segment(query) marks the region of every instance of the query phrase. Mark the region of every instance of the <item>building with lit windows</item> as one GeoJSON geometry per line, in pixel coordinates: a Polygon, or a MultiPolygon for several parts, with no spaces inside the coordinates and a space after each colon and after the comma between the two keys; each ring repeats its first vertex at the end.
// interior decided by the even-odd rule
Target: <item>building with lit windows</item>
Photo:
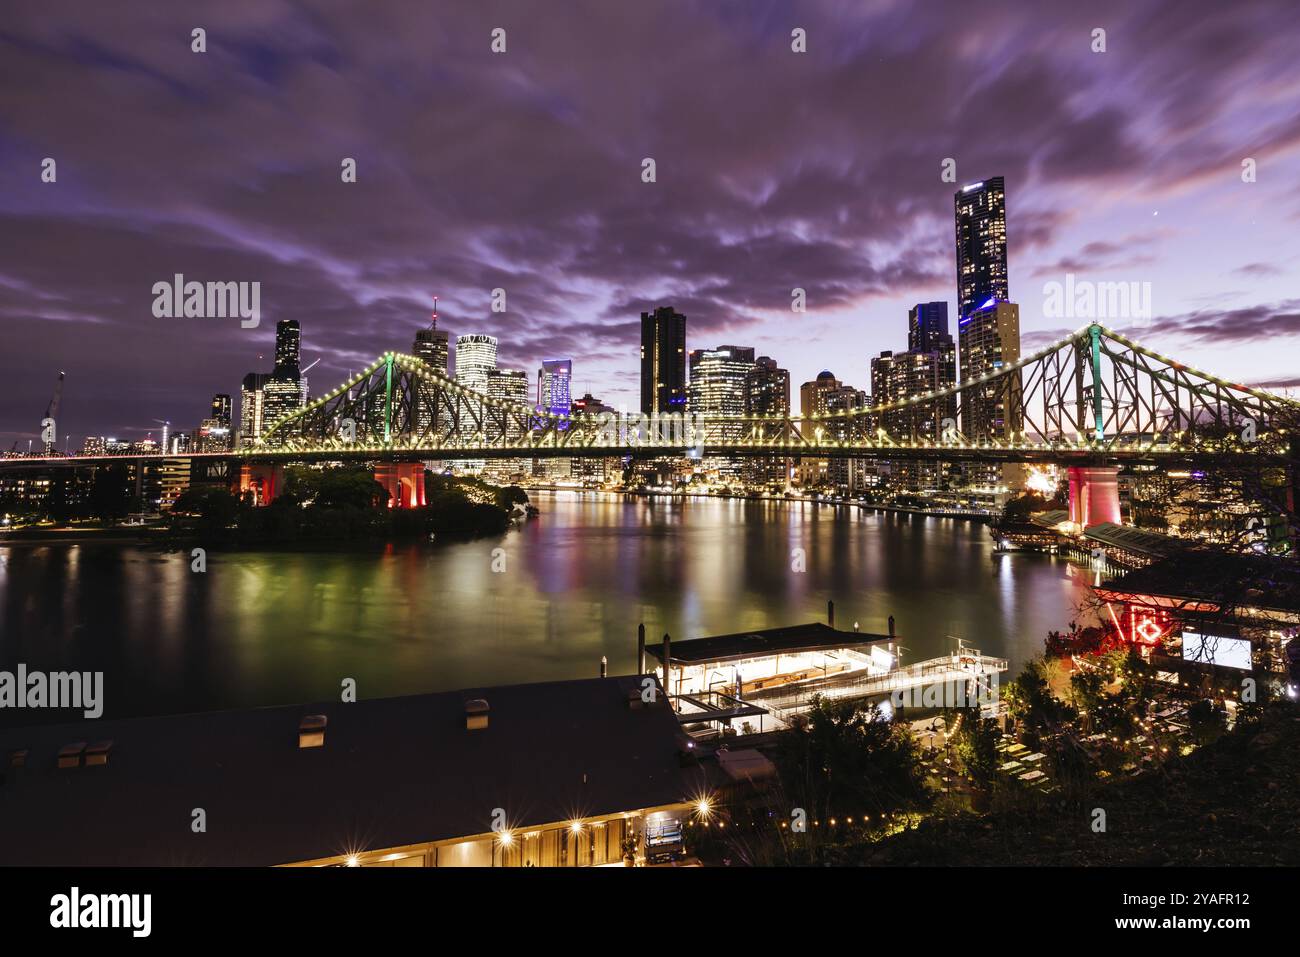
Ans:
{"type": "MultiPolygon", "coordinates": [[[[989,299],[963,318],[959,323],[960,375],[964,381],[995,373],[1020,360],[1019,306],[1011,302],[989,299]]],[[[975,441],[991,439],[1005,440],[1018,434],[1023,426],[1016,396],[1018,389],[1013,380],[1009,389],[1005,380],[999,380],[985,387],[967,391],[963,412],[962,432],[967,438],[975,441]]]]}
{"type": "Polygon", "coordinates": [[[641,376],[641,412],[647,415],[658,412],[685,412],[687,400],[686,316],[678,313],[671,307],[657,307],[653,313],[641,313],[641,341],[640,354],[641,376]]]}
{"type": "Polygon", "coordinates": [[[1009,300],[1007,253],[1005,190],[1003,177],[994,177],[983,181],[967,185],[955,193],[954,197],[958,299],[958,317],[962,320],[988,299],[1009,300]]]}
{"type": "MultiPolygon", "coordinates": [[[[789,371],[779,367],[773,357],[761,356],[755,360],[754,366],[747,374],[745,382],[745,414],[752,416],[765,416],[784,417],[791,413],[791,391],[789,371]]],[[[790,460],[788,456],[773,456],[769,458],[755,458],[746,460],[746,480],[755,484],[787,484],[790,476],[790,460]]]]}
{"type": "Polygon", "coordinates": [[[539,410],[557,415],[569,415],[571,408],[572,359],[545,359],[537,372],[537,406],[539,410]]]}
{"type": "Polygon", "coordinates": [[[225,424],[228,427],[233,423],[232,411],[232,400],[230,394],[215,394],[212,400],[211,409],[209,418],[225,424]]]}
{"type": "MultiPolygon", "coordinates": [[[[524,370],[509,370],[493,368],[488,370],[486,394],[492,399],[524,406],[529,405],[529,378],[524,370]]],[[[531,462],[522,458],[485,461],[484,470],[493,477],[502,480],[514,480],[522,477],[531,470],[531,462]]],[[[523,431],[522,421],[515,417],[507,419],[509,432],[507,437],[511,439],[519,438],[523,431]]],[[[491,437],[495,437],[495,427],[489,424],[491,437]]]]}
{"type": "Polygon", "coordinates": [[[270,377],[267,373],[250,372],[244,378],[241,389],[239,444],[250,444],[262,435],[265,407],[265,386],[270,377]]]}
{"type": "Polygon", "coordinates": [[[428,867],[596,866],[680,858],[686,824],[719,779],[717,766],[695,761],[694,747],[658,686],[647,701],[640,677],[611,677],[486,688],[414,696],[127,720],[94,721],[0,730],[0,749],[8,758],[0,800],[0,840],[6,864],[32,866],[261,866],[270,865],[428,867]],[[198,793],[210,828],[197,834],[188,825],[198,793]]]}
{"type": "Polygon", "coordinates": [[[488,385],[488,371],[497,367],[497,356],[498,342],[495,337],[484,334],[467,334],[456,337],[455,376],[456,381],[469,389],[486,395],[488,385]]]}
{"type": "Polygon", "coordinates": [[[445,376],[448,372],[449,346],[449,337],[447,332],[436,328],[437,317],[435,313],[429,327],[418,331],[415,336],[412,348],[412,354],[426,363],[432,370],[445,376]]]}
{"type": "MultiPolygon", "coordinates": [[[[810,431],[814,439],[845,441],[852,438],[854,425],[848,419],[833,413],[848,413],[869,408],[870,400],[866,393],[841,382],[829,370],[824,370],[816,379],[801,385],[801,413],[805,420],[804,428],[810,431]],[[813,416],[832,416],[820,422],[807,421],[813,416]]],[[[798,469],[801,485],[831,484],[848,488],[853,487],[857,464],[845,459],[812,459],[804,457],[799,460],[798,469]]]]}
{"type": "MultiPolygon", "coordinates": [[[[744,416],[746,408],[746,384],[749,374],[755,367],[755,352],[753,348],[722,344],[714,349],[698,349],[691,352],[689,358],[690,375],[687,408],[693,416],[717,417],[744,416]]],[[[739,477],[743,469],[745,460],[737,457],[717,457],[701,464],[704,469],[729,478],[739,477]]],[[[717,437],[730,441],[738,441],[746,435],[743,421],[731,423],[720,423],[715,430],[717,437]]]]}

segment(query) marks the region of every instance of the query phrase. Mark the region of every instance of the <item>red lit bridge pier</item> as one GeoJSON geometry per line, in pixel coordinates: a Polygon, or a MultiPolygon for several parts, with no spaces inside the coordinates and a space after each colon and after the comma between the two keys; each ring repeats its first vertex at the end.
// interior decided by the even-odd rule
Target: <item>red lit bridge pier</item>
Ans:
{"type": "Polygon", "coordinates": [[[1122,524],[1118,487],[1118,467],[1106,467],[1070,466],[1068,470],[1069,500],[1069,517],[1071,522],[1081,528],[1085,528],[1102,523],[1122,524]]]}
{"type": "Polygon", "coordinates": [[[380,462],[375,468],[375,480],[389,492],[389,507],[408,508],[426,506],[424,473],[425,467],[423,462],[399,462],[380,462]]]}
{"type": "Polygon", "coordinates": [[[251,495],[254,505],[264,506],[271,504],[282,489],[284,481],[284,467],[277,463],[243,462],[240,466],[237,477],[232,489],[241,497],[251,495]]]}

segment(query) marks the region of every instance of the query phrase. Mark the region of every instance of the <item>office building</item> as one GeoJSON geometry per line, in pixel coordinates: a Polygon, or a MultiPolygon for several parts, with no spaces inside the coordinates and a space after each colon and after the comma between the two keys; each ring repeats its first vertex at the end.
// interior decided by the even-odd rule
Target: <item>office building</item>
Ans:
{"type": "Polygon", "coordinates": [[[537,383],[536,400],[538,410],[556,415],[568,416],[571,410],[572,359],[544,359],[537,373],[537,383]]]}
{"type": "Polygon", "coordinates": [[[686,317],[670,307],[657,307],[653,313],[641,313],[641,412],[647,415],[658,412],[684,412],[687,402],[686,317]]]}
{"type": "Polygon", "coordinates": [[[432,370],[445,376],[448,372],[449,342],[448,332],[437,329],[437,316],[436,311],[429,326],[416,332],[412,348],[412,354],[426,363],[432,370]]]}
{"type": "Polygon", "coordinates": [[[244,378],[241,388],[240,420],[239,437],[240,444],[250,444],[261,436],[263,430],[265,399],[264,388],[270,377],[269,373],[250,372],[244,378]]]}
{"type": "MultiPolygon", "coordinates": [[[[714,349],[697,349],[690,353],[689,362],[690,376],[687,407],[692,417],[720,418],[735,417],[737,421],[716,423],[711,434],[718,441],[737,442],[745,438],[747,428],[742,418],[746,412],[746,384],[749,374],[755,367],[755,349],[748,347],[721,345],[714,349]]],[[[715,471],[723,478],[738,478],[744,470],[744,458],[733,456],[713,458],[701,464],[706,473],[715,471]]]]}
{"type": "MultiPolygon", "coordinates": [[[[1016,303],[989,299],[961,320],[959,326],[960,374],[963,381],[994,373],[1020,360],[1019,309],[1016,303]]],[[[970,441],[1006,440],[1017,436],[1023,426],[1019,408],[1020,382],[1018,375],[995,380],[986,386],[965,390],[962,432],[970,441]]]]}
{"type": "MultiPolygon", "coordinates": [[[[744,386],[746,415],[756,417],[770,416],[782,419],[791,413],[791,395],[790,376],[788,370],[780,368],[772,357],[763,356],[756,359],[753,367],[747,373],[744,386]]],[[[768,458],[749,458],[745,464],[745,479],[752,484],[778,484],[782,486],[788,483],[790,460],[788,456],[772,456],[768,458]]]]}
{"type": "Polygon", "coordinates": [[[456,342],[455,380],[467,388],[486,395],[488,383],[488,371],[497,367],[497,354],[498,342],[495,337],[484,334],[468,334],[458,336],[456,342]]]}
{"type": "Polygon", "coordinates": [[[1003,177],[994,178],[962,187],[954,196],[959,321],[964,320],[974,310],[989,299],[1009,300],[1007,257],[1005,194],[1003,177]]]}
{"type": "Polygon", "coordinates": [[[229,426],[232,424],[232,400],[230,394],[217,394],[213,396],[209,418],[229,426]]]}

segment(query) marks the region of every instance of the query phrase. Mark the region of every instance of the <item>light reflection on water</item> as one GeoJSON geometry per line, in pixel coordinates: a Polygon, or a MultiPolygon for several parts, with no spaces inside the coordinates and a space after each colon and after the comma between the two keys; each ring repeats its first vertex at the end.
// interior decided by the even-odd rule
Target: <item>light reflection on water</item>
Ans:
{"type": "Polygon", "coordinates": [[[668,632],[676,639],[825,619],[827,599],[835,599],[837,626],[884,633],[892,613],[910,661],[952,650],[951,635],[1018,665],[1041,649],[1046,631],[1066,627],[1083,595],[1084,577],[1067,575],[1064,560],[1036,554],[994,555],[985,527],[960,520],[891,514],[825,505],[717,500],[678,501],[572,493],[539,493],[540,517],[503,536],[472,541],[357,551],[223,553],[209,548],[207,574],[191,573],[189,551],[163,554],[142,548],[94,545],[0,549],[0,665],[105,671],[107,717],[334,699],[344,678],[355,678],[362,697],[597,675],[602,654],[616,675],[634,667],[637,623],[644,622],[652,642],[668,632]],[[492,572],[492,550],[505,549],[505,572],[492,572]],[[795,548],[804,548],[806,572],[791,570],[795,548]]]}

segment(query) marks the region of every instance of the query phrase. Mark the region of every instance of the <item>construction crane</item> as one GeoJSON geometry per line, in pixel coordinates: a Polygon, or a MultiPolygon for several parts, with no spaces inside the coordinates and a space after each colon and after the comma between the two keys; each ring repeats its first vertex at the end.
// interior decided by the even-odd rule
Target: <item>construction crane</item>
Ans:
{"type": "Polygon", "coordinates": [[[168,454],[167,444],[170,420],[160,420],[155,418],[153,421],[159,424],[163,425],[162,433],[161,450],[163,455],[168,454]]]}
{"type": "Polygon", "coordinates": [[[322,358],[318,358],[301,370],[299,376],[301,401],[306,404],[308,397],[308,382],[306,374],[320,362],[322,358]]]}
{"type": "MultiPolygon", "coordinates": [[[[64,384],[65,372],[61,370],[58,375],[58,379],[51,399],[47,407],[42,424],[42,432],[44,433],[48,426],[52,426],[57,429],[57,418],[64,384]]],[[[52,439],[45,442],[45,447],[47,454],[52,450],[54,443],[52,439]]]]}

